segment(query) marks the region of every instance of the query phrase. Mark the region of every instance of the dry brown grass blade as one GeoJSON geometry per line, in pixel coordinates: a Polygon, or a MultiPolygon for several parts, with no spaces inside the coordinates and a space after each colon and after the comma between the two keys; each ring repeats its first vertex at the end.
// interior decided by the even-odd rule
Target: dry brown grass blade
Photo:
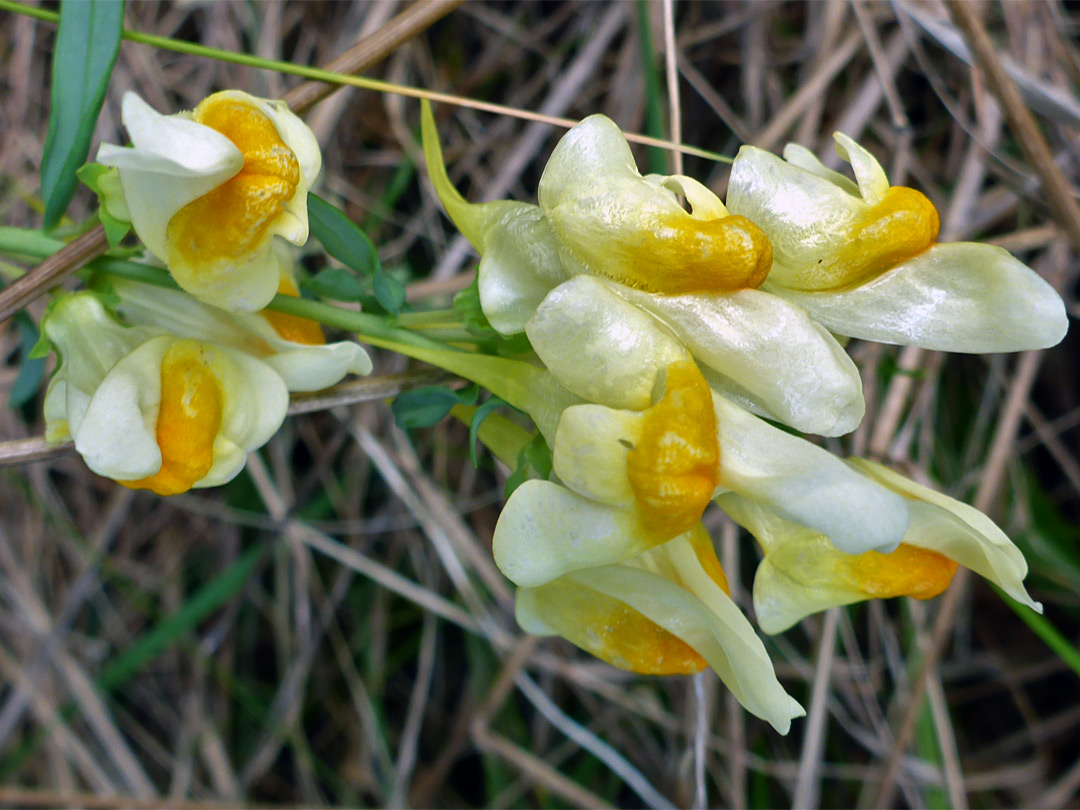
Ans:
{"type": "MultiPolygon", "coordinates": [[[[291,416],[325,410],[336,407],[392,398],[405,391],[427,385],[435,385],[456,379],[452,374],[436,369],[423,370],[375,376],[344,382],[322,391],[307,393],[296,393],[291,396],[287,414],[291,416]]],[[[21,465],[39,461],[53,460],[76,454],[74,443],[67,443],[51,447],[42,435],[29,438],[0,442],[0,467],[21,465]]]]}
{"type": "Polygon", "coordinates": [[[69,274],[107,251],[109,247],[103,227],[99,225],[79,237],[45,260],[0,292],[0,322],[4,321],[51,288],[57,285],[69,274]]]}
{"type": "Polygon", "coordinates": [[[990,87],[1001,103],[1009,127],[1012,131],[1020,148],[1039,176],[1051,207],[1075,249],[1080,250],[1080,207],[1068,182],[1054,160],[1053,155],[1034,118],[1013,81],[1002,67],[997,50],[984,27],[979,20],[973,5],[965,0],[945,0],[952,18],[965,35],[978,65],[990,87]]]}
{"type": "MultiPolygon", "coordinates": [[[[884,770],[880,785],[870,804],[864,806],[881,807],[890,806],[904,753],[912,740],[930,674],[937,665],[953,626],[956,612],[970,576],[968,569],[960,568],[942,600],[932,629],[930,646],[926,651],[918,674],[913,683],[910,695],[906,697],[905,711],[895,736],[895,745],[884,770]]],[[[1037,352],[1029,352],[1022,355],[1007,398],[981,484],[973,505],[983,513],[990,510],[1004,478],[1006,464],[1012,452],[1012,447],[1022,416],[1022,405],[1029,395],[1042,355],[1037,352]]]]}
{"type": "MultiPolygon", "coordinates": [[[[333,72],[347,74],[359,73],[381,60],[462,4],[465,0],[419,0],[406,8],[374,33],[358,42],[341,55],[326,65],[325,69],[333,72]]],[[[291,89],[282,98],[296,113],[303,113],[342,86],[310,81],[291,89]]]]}
{"type": "MultiPolygon", "coordinates": [[[[76,270],[109,250],[103,226],[98,225],[35,267],[0,293],[0,322],[5,320],[76,270]]],[[[425,0],[409,7],[376,33],[358,42],[342,55],[325,66],[327,70],[345,73],[359,72],[378,62],[461,4],[465,0],[425,0]]],[[[302,84],[285,94],[283,100],[294,112],[301,113],[345,86],[312,81],[302,84]]]]}

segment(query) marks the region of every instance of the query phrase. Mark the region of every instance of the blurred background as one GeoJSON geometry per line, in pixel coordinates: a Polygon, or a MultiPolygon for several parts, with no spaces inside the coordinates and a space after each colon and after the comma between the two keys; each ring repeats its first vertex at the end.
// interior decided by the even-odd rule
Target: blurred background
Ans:
{"type": "MultiPolygon", "coordinates": [[[[1028,588],[1046,607],[1046,622],[1034,629],[982,580],[969,579],[959,596],[869,603],[812,618],[766,643],[782,681],[810,713],[784,738],[741,710],[712,675],[651,679],[620,672],[558,640],[525,638],[513,620],[511,587],[492,565],[489,548],[507,474],[484,453],[473,467],[466,428],[448,419],[430,429],[401,431],[383,399],[414,362],[376,351],[376,399],[297,415],[226,487],[163,499],[96,477],[73,455],[24,464],[8,443],[42,434],[41,403],[49,365],[23,359],[45,299],[0,330],[0,805],[203,807],[234,805],[477,807],[653,806],[838,807],[1080,806],[1080,545],[1080,414],[1075,335],[1043,354],[960,356],[853,341],[848,347],[864,375],[868,416],[856,434],[824,443],[835,453],[868,455],[987,511],[1024,550],[1031,567],[1028,588]],[[933,666],[925,689],[912,690],[928,660],[933,666]]],[[[744,142],[775,150],[797,140],[837,167],[831,133],[841,129],[876,153],[893,181],[923,190],[942,213],[943,239],[986,241],[1006,247],[1055,284],[1076,316],[1076,244],[1048,206],[1044,172],[1031,165],[948,9],[938,2],[447,2],[400,42],[379,40],[415,11],[407,2],[302,2],[130,3],[125,24],[130,30],[306,66],[324,65],[360,41],[373,62],[363,75],[561,118],[604,112],[627,131],[671,138],[732,157],[744,142]]],[[[397,95],[342,87],[304,115],[325,150],[321,190],[366,229],[417,309],[444,307],[471,279],[477,257],[442,215],[419,162],[417,101],[397,95]]],[[[1058,1],[971,3],[1053,152],[1057,171],[1075,196],[1080,160],[1076,8],[1058,1]]],[[[38,174],[48,118],[53,24],[0,9],[0,210],[4,226],[41,227],[38,174]]],[[[563,128],[441,102],[435,109],[452,179],[470,199],[534,200],[540,173],[563,128]]],[[[124,41],[94,141],[125,142],[118,102],[130,88],[163,113],[193,107],[209,92],[232,87],[275,98],[303,83],[300,77],[124,41]]],[[[705,513],[738,600],[746,612],[758,551],[717,510],[705,513]]],[[[683,170],[724,195],[727,164],[686,156],[683,170]]],[[[672,172],[671,151],[634,147],[641,169],[672,172]]],[[[76,220],[92,213],[92,197],[82,188],[70,212],[76,220]]],[[[0,275],[12,279],[23,266],[5,259],[0,275]]]]}

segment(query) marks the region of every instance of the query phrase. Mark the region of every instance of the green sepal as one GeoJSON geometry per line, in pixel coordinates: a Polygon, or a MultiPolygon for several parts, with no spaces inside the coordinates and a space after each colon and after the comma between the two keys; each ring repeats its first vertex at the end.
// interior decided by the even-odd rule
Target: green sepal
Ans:
{"type": "Polygon", "coordinates": [[[551,473],[553,465],[551,451],[542,434],[536,433],[530,442],[519,450],[517,458],[517,466],[515,470],[506,480],[504,497],[508,499],[516,488],[533,476],[546,481],[551,473]]]}
{"type": "Polygon", "coordinates": [[[118,215],[116,190],[119,186],[118,170],[114,167],[109,167],[96,163],[87,163],[76,171],[77,178],[94,192],[99,201],[98,216],[104,228],[110,248],[116,248],[131,229],[131,222],[118,215]],[[114,208],[110,212],[110,205],[114,208]]]}

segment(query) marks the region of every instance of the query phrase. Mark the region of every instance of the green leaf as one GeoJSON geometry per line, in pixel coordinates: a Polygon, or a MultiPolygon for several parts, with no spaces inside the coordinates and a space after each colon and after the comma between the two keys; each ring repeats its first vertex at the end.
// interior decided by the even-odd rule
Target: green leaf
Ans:
{"type": "Polygon", "coordinates": [[[40,342],[38,330],[33,321],[25,312],[21,311],[15,314],[14,318],[18,326],[21,338],[19,371],[9,394],[9,405],[13,408],[19,408],[31,400],[38,392],[44,379],[45,367],[44,359],[31,356],[40,342]]]}
{"type": "Polygon", "coordinates": [[[42,196],[45,204],[44,226],[49,229],[56,225],[68,207],[76,187],[76,171],[86,160],[94,128],[102,106],[121,39],[124,6],[122,0],[62,0],[60,7],[60,20],[53,51],[49,125],[41,167],[42,196]]]}
{"type": "Polygon", "coordinates": [[[339,209],[317,196],[309,193],[308,198],[308,212],[310,232],[322,245],[328,254],[361,275],[370,275],[378,272],[381,266],[375,247],[361,228],[354,223],[339,209]]]}
{"type": "Polygon", "coordinates": [[[543,480],[547,480],[551,473],[553,464],[551,451],[542,435],[537,433],[530,442],[519,451],[517,459],[517,468],[506,480],[504,497],[508,499],[515,489],[530,478],[530,473],[543,480]]]}
{"type": "Polygon", "coordinates": [[[445,417],[456,404],[473,405],[478,399],[479,387],[474,385],[457,391],[441,386],[428,386],[401,393],[390,406],[397,425],[403,429],[430,427],[445,417]]]}
{"type": "Polygon", "coordinates": [[[452,304],[452,309],[457,319],[470,333],[480,337],[502,337],[499,333],[491,326],[481,307],[477,274],[469,285],[458,292],[454,297],[452,304]]]}
{"type": "Polygon", "coordinates": [[[476,453],[477,437],[478,432],[481,425],[488,416],[495,410],[506,403],[498,397],[492,396],[488,401],[476,409],[470,421],[469,430],[469,447],[470,457],[474,467],[479,467],[476,453]]]}
{"type": "Polygon", "coordinates": [[[370,284],[366,284],[352,271],[344,268],[330,267],[322,270],[309,280],[302,282],[301,287],[319,297],[337,301],[355,302],[371,295],[370,284]]]}
{"type": "Polygon", "coordinates": [[[96,163],[87,163],[78,169],[76,173],[77,178],[97,195],[99,202],[98,217],[104,228],[110,248],[115,248],[131,229],[130,221],[116,217],[109,210],[108,195],[103,187],[102,180],[102,175],[110,175],[114,177],[113,183],[118,183],[117,170],[113,167],[109,167],[96,163]]]}
{"type": "Polygon", "coordinates": [[[389,314],[396,315],[400,312],[406,298],[405,288],[401,281],[394,277],[385,273],[380,265],[375,271],[373,282],[373,288],[376,299],[381,307],[389,314]]]}

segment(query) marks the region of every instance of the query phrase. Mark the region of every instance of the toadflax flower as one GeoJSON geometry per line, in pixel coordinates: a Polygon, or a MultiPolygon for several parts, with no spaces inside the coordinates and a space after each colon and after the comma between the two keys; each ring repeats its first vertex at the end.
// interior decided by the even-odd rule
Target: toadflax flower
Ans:
{"type": "Polygon", "coordinates": [[[512,493],[496,525],[492,546],[496,564],[516,585],[536,587],[570,572],[625,561],[694,528],[711,499],[730,490],[826,535],[835,546],[849,552],[895,549],[907,529],[908,507],[903,497],[861,475],[819,447],[773,427],[711,391],[693,362],[687,358],[670,364],[658,385],[660,395],[654,405],[642,411],[615,409],[595,404],[570,405],[561,412],[553,443],[553,470],[558,481],[527,480],[512,493]]]}
{"type": "Polygon", "coordinates": [[[223,91],[207,97],[192,111],[168,116],[159,114],[132,92],[124,94],[121,116],[132,140],[132,149],[104,143],[96,156],[99,163],[116,168],[134,230],[152,254],[166,264],[179,286],[201,300],[232,311],[254,311],[264,307],[278,290],[279,276],[276,265],[267,259],[273,237],[279,236],[297,246],[308,239],[307,194],[321,168],[321,153],[312,131],[281,102],[257,98],[239,91],[223,91]]]}
{"type": "Polygon", "coordinates": [[[744,616],[730,598],[727,579],[705,529],[700,525],[668,542],[621,563],[572,572],[537,587],[519,587],[515,602],[515,616],[524,631],[539,635],[560,635],[588,652],[620,668],[643,674],[692,674],[710,665],[747,711],[770,722],[782,735],[789,731],[791,719],[806,713],[779,683],[763,645],[744,616]]]}
{"type": "MultiPolygon", "coordinates": [[[[837,435],[852,431],[862,417],[864,405],[858,371],[836,340],[800,308],[759,289],[772,263],[772,250],[761,229],[744,217],[731,214],[711,191],[688,176],[640,176],[626,140],[613,121],[594,114],[570,131],[555,148],[539,185],[539,206],[508,200],[469,205],[448,180],[429,107],[423,106],[424,149],[431,180],[451,219],[481,255],[478,283],[482,309],[494,328],[505,334],[527,331],[542,305],[548,321],[578,322],[577,336],[596,351],[579,358],[584,374],[604,375],[605,357],[642,338],[634,331],[640,326],[685,346],[708,373],[710,384],[755,412],[808,432],[837,435]],[[687,212],[678,201],[681,193],[693,209],[687,212]],[[605,334],[590,335],[593,325],[605,334]]],[[[565,352],[567,346],[536,348],[546,365],[558,366],[552,351],[565,352]]]]}
{"type": "MultiPolygon", "coordinates": [[[[727,578],[703,525],[693,519],[681,521],[689,528],[673,538],[624,559],[618,555],[596,556],[596,566],[575,569],[518,587],[514,609],[519,625],[527,632],[539,635],[559,635],[610,664],[636,673],[654,675],[695,673],[710,665],[738,699],[752,713],[769,721],[782,734],[789,730],[791,719],[802,715],[804,710],[781,687],[762,643],[730,597],[727,578]]],[[[499,458],[510,464],[530,442],[529,433],[496,415],[483,420],[478,429],[479,438],[499,458]]],[[[575,498],[571,490],[535,480],[522,486],[541,485],[575,498]]],[[[458,407],[459,417],[468,422],[475,410],[458,407]]],[[[528,537],[517,547],[527,555],[528,537]]],[[[545,506],[556,510],[566,504],[548,502],[545,506]]],[[[586,544],[589,540],[587,532],[578,536],[586,544]]]]}
{"type": "Polygon", "coordinates": [[[179,337],[152,326],[127,327],[114,320],[92,292],[69,294],[57,300],[43,323],[43,331],[56,349],[61,362],[50,383],[45,399],[46,439],[54,444],[71,439],[90,469],[130,487],[166,495],[226,483],[244,467],[247,453],[265,443],[279,429],[288,407],[288,393],[282,378],[267,364],[246,353],[219,344],[179,337]]]}
{"type": "Polygon", "coordinates": [[[997,584],[1007,595],[1041,613],[1041,605],[1031,599],[1022,583],[1028,568],[1021,552],[990,519],[974,508],[911,481],[882,466],[863,459],[849,459],[851,468],[904,497],[910,510],[910,522],[899,547],[891,553],[843,554],[819,532],[781,517],[776,511],[734,493],[723,494],[717,501],[728,514],[756,537],[765,552],[754,581],[753,597],[758,623],[767,634],[781,632],[806,616],[827,608],[870,599],[906,595],[928,600],[946,589],[959,563],[997,584]]]}
{"type": "Polygon", "coordinates": [[[784,160],[756,147],[743,146],[733,164],[727,199],[729,210],[753,220],[768,235],[773,247],[773,267],[763,288],[802,307],[818,322],[836,334],[947,351],[992,352],[1046,348],[1060,342],[1068,326],[1063,302],[1049,284],[1002,248],[972,243],[937,243],[940,221],[936,209],[924,195],[910,188],[891,186],[878,160],[849,137],[835,133],[837,153],[853,167],[856,183],[825,167],[809,149],[790,143],[784,150],[784,160]]]}
{"type": "MultiPolygon", "coordinates": [[[[369,375],[372,368],[370,357],[361,346],[351,340],[327,344],[320,323],[303,318],[267,310],[256,313],[227,313],[202,303],[182,292],[116,278],[110,281],[119,299],[116,310],[132,325],[156,326],[178,336],[213,342],[239,350],[260,359],[280,375],[289,391],[302,392],[319,390],[336,384],[347,374],[369,375]]],[[[284,294],[296,296],[298,292],[292,269],[292,259],[282,250],[274,249],[270,257],[280,275],[279,290],[284,294]]]]}

